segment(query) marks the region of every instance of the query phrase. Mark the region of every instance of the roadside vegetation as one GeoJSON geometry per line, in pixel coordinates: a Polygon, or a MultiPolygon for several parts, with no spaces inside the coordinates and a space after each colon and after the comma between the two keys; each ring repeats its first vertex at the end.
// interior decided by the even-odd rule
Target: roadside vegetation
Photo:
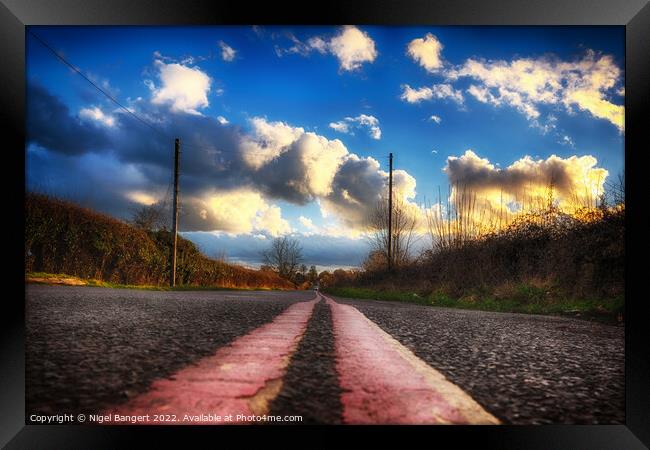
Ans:
{"type": "Polygon", "coordinates": [[[288,236],[281,236],[273,239],[270,245],[261,255],[265,264],[261,266],[261,270],[274,272],[284,279],[288,280],[297,288],[304,289],[308,289],[314,285],[318,279],[318,272],[313,264],[308,270],[306,265],[302,263],[303,259],[302,248],[298,241],[288,236]]]}
{"type": "MultiPolygon", "coordinates": [[[[429,247],[416,256],[406,250],[412,246],[415,225],[404,211],[393,212],[400,225],[392,236],[392,270],[388,270],[387,226],[383,225],[386,207],[369,219],[373,248],[362,269],[357,271],[336,271],[321,283],[327,292],[342,297],[405,301],[438,306],[499,311],[609,317],[621,321],[624,308],[625,212],[623,179],[619,185],[611,187],[609,199],[604,196],[577,204],[562,208],[554,197],[551,185],[545,198],[528,201],[528,207],[517,214],[506,215],[501,211],[482,207],[471,190],[454,185],[452,203],[443,208],[430,208],[428,217],[429,247]]],[[[405,207],[397,202],[396,209],[405,207]]]]}
{"type": "MultiPolygon", "coordinates": [[[[60,199],[41,194],[27,193],[25,203],[25,268],[28,278],[58,277],[46,274],[60,274],[104,286],[143,286],[163,288],[169,285],[170,259],[172,244],[172,233],[165,228],[156,226],[157,215],[149,210],[135,211],[133,223],[127,223],[60,199]]],[[[262,289],[293,289],[295,285],[271,270],[254,270],[207,257],[191,242],[178,236],[177,285],[185,287],[204,287],[262,289]]]]}

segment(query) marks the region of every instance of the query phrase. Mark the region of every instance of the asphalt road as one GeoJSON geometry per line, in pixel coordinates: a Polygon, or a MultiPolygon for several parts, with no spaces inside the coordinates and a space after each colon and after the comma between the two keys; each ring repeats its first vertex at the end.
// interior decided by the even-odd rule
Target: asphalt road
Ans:
{"type": "Polygon", "coordinates": [[[237,338],[270,321],[294,302],[313,298],[313,293],[304,291],[280,292],[209,291],[173,292],[101,288],[28,285],[26,293],[26,412],[48,414],[70,412],[92,413],[146,391],[152,380],[168,376],[177,370],[208,355],[237,338]]]}
{"type": "Polygon", "coordinates": [[[334,299],[355,306],[370,319],[425,361],[467,392],[493,414],[507,424],[619,424],[625,422],[624,327],[568,318],[534,315],[461,310],[388,302],[359,300],[334,299]]]}
{"type": "MultiPolygon", "coordinates": [[[[166,378],[280,316],[293,303],[314,299],[314,292],[177,291],[173,292],[34,285],[26,286],[26,368],[27,414],[92,413],[126,402],[148,390],[154,380],[166,378]]],[[[590,423],[612,424],[624,422],[624,327],[573,319],[457,310],[399,303],[333,298],[339,303],[352,305],[388,334],[472,397],[505,424],[590,423]]],[[[303,336],[290,358],[281,388],[269,405],[269,414],[302,414],[305,423],[340,423],[342,415],[341,390],[338,381],[331,309],[323,300],[315,305],[303,336]]]]}

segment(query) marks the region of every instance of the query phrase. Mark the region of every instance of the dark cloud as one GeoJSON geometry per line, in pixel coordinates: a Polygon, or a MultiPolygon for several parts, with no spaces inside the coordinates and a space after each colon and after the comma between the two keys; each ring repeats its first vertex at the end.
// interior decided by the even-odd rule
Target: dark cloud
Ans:
{"type": "Polygon", "coordinates": [[[109,133],[98,126],[94,126],[84,123],[75,115],[71,115],[68,107],[58,98],[50,93],[43,87],[34,83],[29,83],[27,91],[27,141],[35,143],[52,151],[68,155],[76,155],[96,151],[103,151],[109,148],[111,143],[109,133]]]}
{"type": "MultiPolygon", "coordinates": [[[[224,229],[224,219],[216,217],[206,201],[213,196],[236,189],[247,189],[262,193],[268,200],[283,200],[301,206],[320,198],[326,209],[348,226],[358,228],[363,224],[368,208],[374,205],[385,186],[385,177],[375,160],[361,158],[349,153],[341,141],[328,139],[281,122],[270,122],[257,118],[252,122],[253,132],[247,132],[238,126],[220,123],[216,118],[195,114],[180,113],[140,98],[128,105],[155,128],[148,127],[118,108],[99,111],[112,119],[113,127],[71,111],[62,101],[38,84],[30,83],[28,87],[28,145],[32,153],[39,147],[40,156],[32,157],[32,164],[42,166],[28,174],[28,186],[37,186],[46,177],[57,177],[57,191],[69,194],[71,189],[79,193],[99,192],[95,208],[126,218],[132,214],[133,200],[128,191],[139,190],[160,195],[168,192],[172,181],[174,138],[181,138],[181,165],[182,229],[187,231],[224,229]],[[60,159],[45,164],[43,157],[47,152],[88,161],[83,168],[60,159]],[[115,168],[114,183],[100,181],[108,161],[115,168]],[[101,156],[92,168],[86,156],[91,154],[101,156]],[[135,182],[125,183],[122,175],[128,174],[135,182]]],[[[259,201],[259,207],[268,209],[269,205],[259,201]]]]}
{"type": "Polygon", "coordinates": [[[323,200],[323,204],[328,213],[332,213],[344,218],[344,223],[348,226],[356,226],[365,223],[371,210],[376,207],[377,202],[386,189],[386,176],[379,169],[379,164],[376,160],[369,158],[360,158],[352,156],[345,161],[336,174],[333,181],[331,193],[323,200]]]}

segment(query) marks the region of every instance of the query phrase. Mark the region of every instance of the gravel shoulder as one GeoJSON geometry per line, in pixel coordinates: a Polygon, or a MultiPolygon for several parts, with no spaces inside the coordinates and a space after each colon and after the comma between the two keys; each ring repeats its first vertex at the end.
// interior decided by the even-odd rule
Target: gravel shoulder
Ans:
{"type": "Polygon", "coordinates": [[[624,327],[561,317],[461,310],[402,303],[367,300],[356,300],[333,297],[337,301],[355,306],[370,319],[425,361],[467,392],[490,412],[507,424],[620,424],[625,422],[624,327]]]}

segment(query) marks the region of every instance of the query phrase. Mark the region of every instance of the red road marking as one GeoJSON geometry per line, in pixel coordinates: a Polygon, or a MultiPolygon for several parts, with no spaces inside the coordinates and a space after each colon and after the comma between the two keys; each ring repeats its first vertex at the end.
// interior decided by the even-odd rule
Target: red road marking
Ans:
{"type": "MultiPolygon", "coordinates": [[[[168,378],[154,381],[149,391],[134,398],[124,405],[107,410],[104,414],[129,416],[163,414],[176,416],[179,424],[215,423],[209,420],[181,422],[186,414],[190,416],[208,415],[223,416],[232,415],[234,423],[237,415],[265,415],[270,400],[279,392],[286,367],[305,330],[319,296],[315,300],[293,304],[271,322],[260,327],[220,349],[212,356],[204,358],[194,365],[188,366],[168,378]]],[[[113,419],[109,423],[118,423],[113,419]]]]}
{"type": "Polygon", "coordinates": [[[337,369],[342,390],[343,422],[352,424],[499,424],[498,420],[485,411],[481,406],[459,388],[451,383],[441,374],[429,366],[372,322],[354,307],[337,303],[325,297],[332,311],[337,359],[337,369]]]}

